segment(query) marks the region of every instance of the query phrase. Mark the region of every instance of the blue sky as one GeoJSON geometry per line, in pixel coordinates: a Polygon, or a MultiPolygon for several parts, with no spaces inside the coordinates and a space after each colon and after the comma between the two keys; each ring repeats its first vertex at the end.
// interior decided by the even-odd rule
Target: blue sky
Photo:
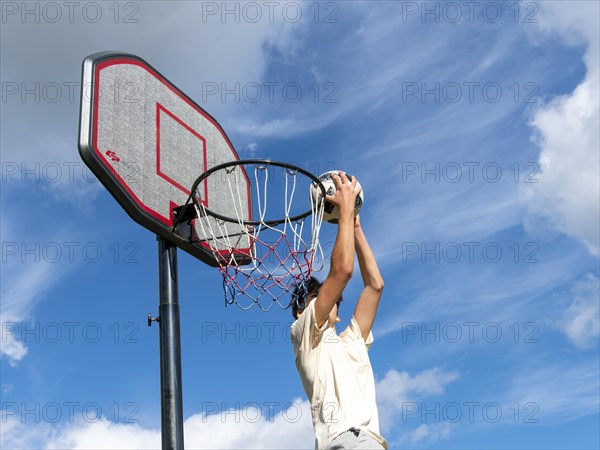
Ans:
{"type": "MultiPolygon", "coordinates": [[[[376,380],[382,431],[392,448],[599,448],[599,380],[599,40],[598,2],[350,2],[244,2],[128,2],[48,6],[40,3],[2,3],[1,204],[2,259],[1,440],[3,448],[157,448],[160,444],[158,327],[146,327],[146,313],[157,314],[158,286],[156,237],[132,221],[81,162],[77,149],[80,67],[85,56],[103,50],[123,50],[143,57],[220,121],[241,156],[293,161],[316,174],[338,167],[357,175],[366,193],[361,219],[387,284],[373,331],[376,340],[369,352],[376,380]],[[302,91],[296,100],[289,85],[302,91]]],[[[314,442],[310,414],[295,366],[288,332],[292,314],[275,308],[267,313],[224,306],[220,274],[179,250],[185,436],[187,448],[312,448],[314,442]]],[[[341,325],[346,326],[361,285],[358,273],[347,287],[341,325]]],[[[335,227],[323,225],[322,243],[332,243],[335,227]]]]}

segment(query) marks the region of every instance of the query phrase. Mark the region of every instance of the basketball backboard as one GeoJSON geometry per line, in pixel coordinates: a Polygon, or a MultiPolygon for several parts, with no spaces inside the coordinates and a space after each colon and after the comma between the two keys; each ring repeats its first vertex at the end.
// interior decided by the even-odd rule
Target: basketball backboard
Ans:
{"type": "MultiPolygon", "coordinates": [[[[144,60],[134,55],[114,52],[104,52],[89,56],[83,61],[82,93],[80,113],[79,150],[84,161],[112,195],[134,220],[151,231],[169,240],[182,249],[213,267],[218,265],[212,251],[216,241],[202,235],[199,227],[192,221],[186,233],[173,233],[174,210],[187,202],[193,182],[204,172],[214,166],[239,159],[227,135],[215,119],[144,60]]],[[[226,216],[236,215],[230,195],[219,195],[227,188],[217,176],[205,180],[198,188],[198,200],[208,208],[226,216]]],[[[252,220],[250,182],[240,165],[240,179],[244,186],[241,190],[244,219],[252,220]]],[[[245,238],[240,238],[239,247],[242,253],[250,248],[250,242],[245,238]]],[[[239,224],[224,224],[230,234],[239,234],[239,224]]]]}

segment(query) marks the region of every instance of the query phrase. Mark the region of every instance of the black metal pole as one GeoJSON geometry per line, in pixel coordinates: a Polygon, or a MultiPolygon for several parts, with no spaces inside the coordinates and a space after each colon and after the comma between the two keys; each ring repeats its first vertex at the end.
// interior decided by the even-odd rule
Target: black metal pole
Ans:
{"type": "Polygon", "coordinates": [[[179,307],[178,298],[177,252],[176,246],[162,237],[158,237],[159,261],[159,289],[160,293],[159,306],[161,392],[161,412],[162,450],[175,450],[184,449],[183,428],[182,393],[179,307]]]}

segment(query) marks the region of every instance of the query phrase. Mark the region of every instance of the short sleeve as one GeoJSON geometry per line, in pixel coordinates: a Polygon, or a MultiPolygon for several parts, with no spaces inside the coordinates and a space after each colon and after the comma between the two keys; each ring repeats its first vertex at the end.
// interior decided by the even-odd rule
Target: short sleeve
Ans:
{"type": "Polygon", "coordinates": [[[314,309],[315,301],[311,301],[304,311],[295,322],[291,325],[291,338],[295,348],[301,351],[308,352],[317,347],[321,339],[323,332],[327,329],[328,325],[327,321],[320,327],[318,327],[315,317],[315,313],[314,309]]]}
{"type": "MultiPolygon", "coordinates": [[[[345,340],[363,341],[362,332],[361,334],[360,328],[354,316],[352,316],[351,321],[347,328],[340,334],[340,339],[345,340]]],[[[367,350],[369,349],[372,344],[374,340],[373,336],[372,331],[369,331],[369,335],[364,343],[367,350]]]]}

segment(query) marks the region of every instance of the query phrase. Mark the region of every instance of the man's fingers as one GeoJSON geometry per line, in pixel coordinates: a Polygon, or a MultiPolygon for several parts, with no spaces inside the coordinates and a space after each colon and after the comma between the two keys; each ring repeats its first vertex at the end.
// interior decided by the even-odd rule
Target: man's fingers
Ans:
{"type": "Polygon", "coordinates": [[[336,173],[333,173],[331,176],[332,179],[336,188],[336,191],[340,189],[342,182],[340,175],[336,173]]]}
{"type": "MultiPolygon", "coordinates": [[[[356,190],[357,183],[357,179],[356,177],[352,177],[352,180],[350,184],[354,191],[355,190],[356,190]]],[[[357,192],[357,193],[361,191],[359,190],[355,191],[357,192]]]]}
{"type": "Polygon", "coordinates": [[[336,198],[338,192],[343,190],[349,193],[351,193],[355,196],[359,195],[362,190],[362,188],[358,182],[357,178],[353,176],[348,176],[344,171],[340,171],[336,173],[332,173],[331,178],[333,180],[336,190],[336,194],[332,195],[327,195],[326,198],[329,201],[337,204],[336,198]]]}
{"type": "Polygon", "coordinates": [[[340,171],[339,173],[340,179],[341,177],[341,182],[344,184],[348,183],[349,181],[345,172],[340,171]]]}

